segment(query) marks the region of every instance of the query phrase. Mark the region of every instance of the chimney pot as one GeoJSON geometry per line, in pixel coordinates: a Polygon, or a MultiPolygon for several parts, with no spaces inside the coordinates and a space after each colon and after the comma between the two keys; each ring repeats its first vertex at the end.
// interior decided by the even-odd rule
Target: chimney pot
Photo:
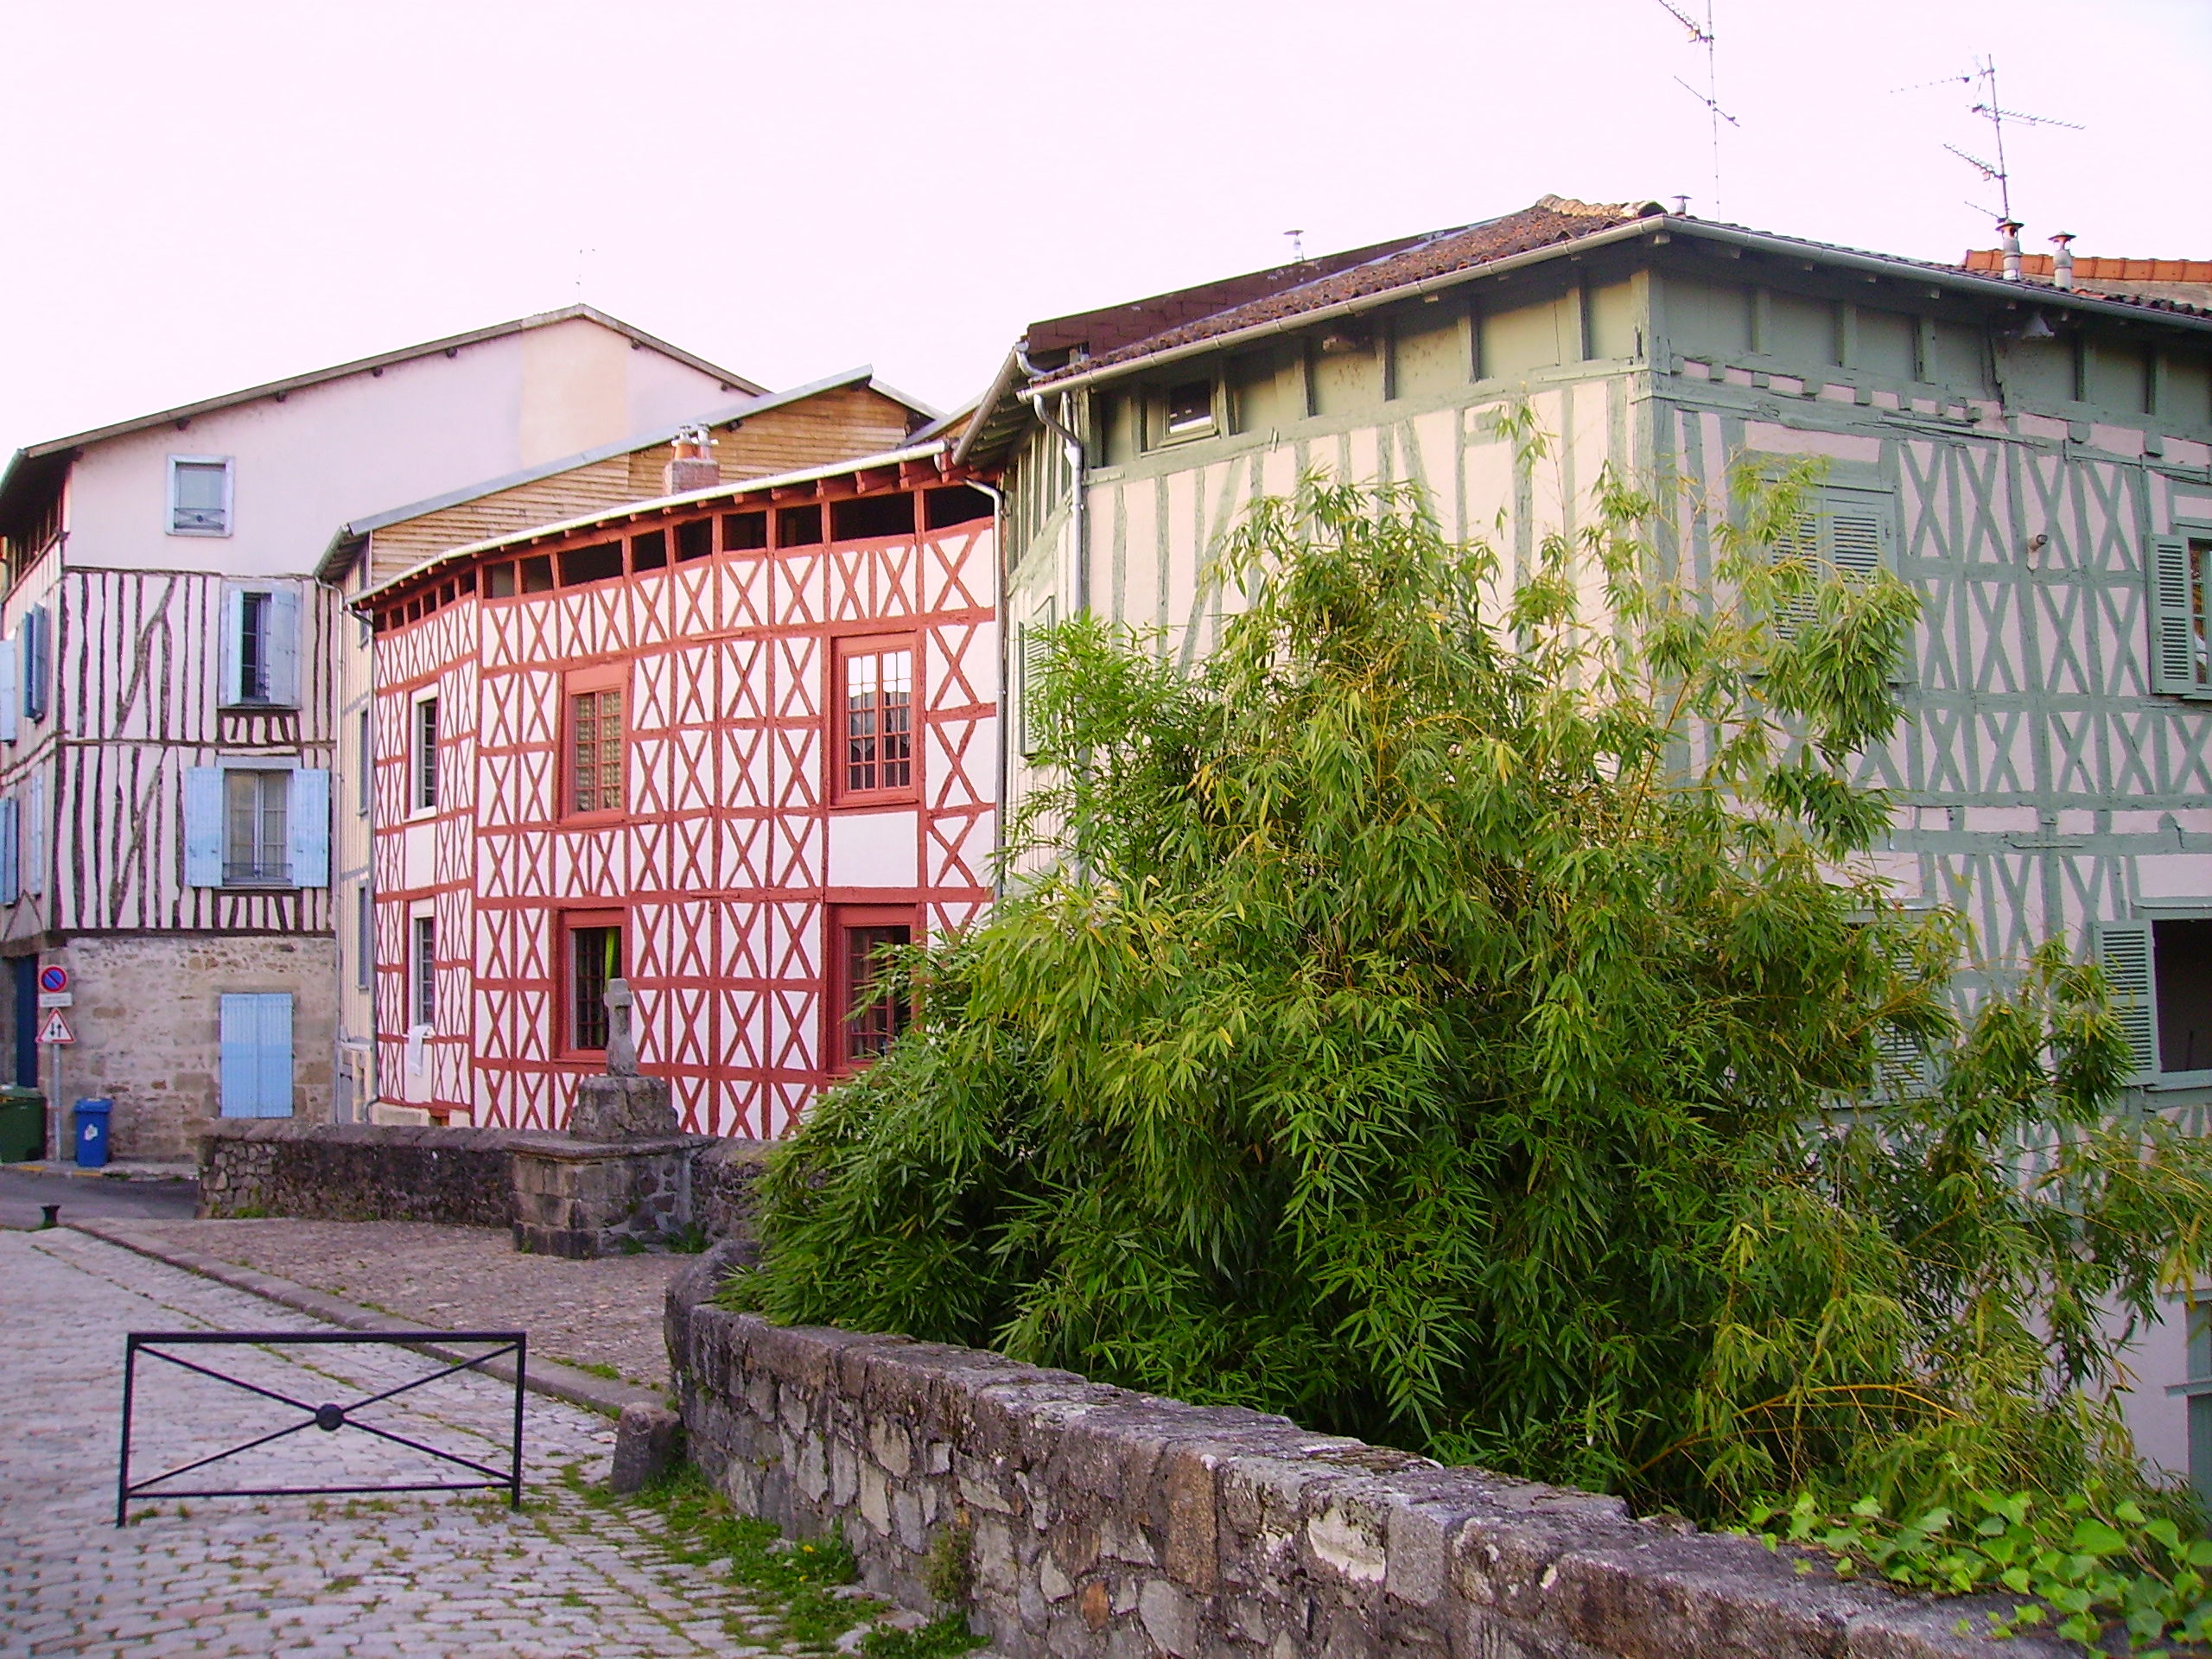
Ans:
{"type": "Polygon", "coordinates": [[[2061,289],[2070,289],[2075,286],[2075,260],[2069,250],[2074,233],[2055,233],[2049,239],[2056,246],[2054,259],[2054,285],[2061,289]]]}
{"type": "Polygon", "coordinates": [[[2023,279],[2023,263],[2019,236],[2022,225],[2018,221],[2006,219],[1999,221],[2000,244],[2003,257],[2003,279],[2018,283],[2023,279]]]}
{"type": "Polygon", "coordinates": [[[680,429],[674,438],[672,457],[664,468],[664,493],[673,495],[713,487],[721,482],[720,464],[714,453],[711,436],[704,424],[693,424],[680,429]]]}

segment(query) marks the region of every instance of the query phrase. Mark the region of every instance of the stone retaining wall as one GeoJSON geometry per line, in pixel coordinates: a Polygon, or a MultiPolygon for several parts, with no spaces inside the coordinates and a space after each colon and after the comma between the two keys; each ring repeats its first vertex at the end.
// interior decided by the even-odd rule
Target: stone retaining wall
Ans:
{"type": "Polygon", "coordinates": [[[970,1623],[1008,1658],[1375,1659],[1389,1653],[1471,1659],[2052,1659],[2072,1648],[2036,1637],[1996,1644],[1954,1631],[1980,1605],[1916,1599],[1835,1580],[1749,1541],[1632,1518],[1617,1499],[1518,1481],[1299,1428],[1284,1418],[1238,1409],[1192,1408],[974,1351],[824,1329],[779,1328],[704,1300],[740,1251],[723,1244],[677,1277],[668,1294],[668,1341],[690,1456],[735,1505],[804,1537],[841,1524],[871,1591],[925,1611],[924,1558],[948,1528],[969,1536],[975,1580],[970,1623]]]}
{"type": "Polygon", "coordinates": [[[593,1254],[696,1225],[710,1239],[750,1236],[752,1184],[766,1149],[760,1143],[690,1136],[601,1143],[550,1132],[392,1125],[309,1123],[297,1120],[222,1120],[205,1127],[199,1141],[200,1214],[213,1218],[256,1214],[337,1220],[410,1220],[518,1230],[518,1243],[562,1255],[593,1254]]]}

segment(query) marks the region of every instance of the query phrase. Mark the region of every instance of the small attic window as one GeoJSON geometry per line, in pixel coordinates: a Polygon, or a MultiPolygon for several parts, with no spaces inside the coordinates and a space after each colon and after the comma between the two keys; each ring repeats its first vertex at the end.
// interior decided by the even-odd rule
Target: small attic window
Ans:
{"type": "Polygon", "coordinates": [[[1185,438],[1211,432],[1215,426],[1213,382],[1209,378],[1178,383],[1168,387],[1165,397],[1165,435],[1170,438],[1185,438]]]}
{"type": "Polygon", "coordinates": [[[679,523],[675,529],[675,557],[679,562],[686,562],[710,556],[713,549],[715,523],[712,518],[699,518],[679,523]]]}
{"type": "Polygon", "coordinates": [[[765,510],[733,512],[724,515],[721,520],[721,545],[726,551],[742,551],[765,549],[768,546],[767,515],[765,510]]]}
{"type": "Polygon", "coordinates": [[[521,590],[524,594],[552,591],[555,587],[552,562],[550,555],[526,557],[521,561],[521,590]]]}

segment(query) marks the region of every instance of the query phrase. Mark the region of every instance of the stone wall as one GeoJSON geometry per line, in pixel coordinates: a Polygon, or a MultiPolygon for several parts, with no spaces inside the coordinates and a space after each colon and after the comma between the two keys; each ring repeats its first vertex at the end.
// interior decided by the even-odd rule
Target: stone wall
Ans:
{"type": "Polygon", "coordinates": [[[725,1244],[678,1276],[668,1294],[668,1341],[690,1456],[736,1506],[807,1536],[841,1524],[871,1591],[926,1611],[923,1560],[941,1532],[966,1533],[976,1580],[970,1624],[1008,1658],[1363,1659],[1404,1653],[1451,1659],[2053,1659],[2071,1647],[2031,1637],[1998,1646],[1954,1631],[1977,1607],[1841,1582],[1746,1540],[1631,1518],[1617,1499],[1518,1481],[1299,1428],[1284,1418],[1238,1409],[1192,1408],[969,1350],[822,1329],[779,1328],[703,1300],[737,1250],[725,1244]]]}
{"type": "Polygon", "coordinates": [[[336,946],[327,936],[88,934],[41,953],[41,963],[67,968],[74,1002],[67,1013],[76,1042],[45,1054],[41,1081],[53,1099],[56,1064],[60,1067],[59,1097],[64,1109],[79,1097],[112,1098],[111,1151],[118,1159],[190,1159],[195,1135],[219,1112],[219,997],[226,993],[288,992],[293,997],[294,1113],[297,1119],[320,1121],[329,1116],[335,1040],[336,946]]]}
{"type": "Polygon", "coordinates": [[[218,1218],[247,1213],[339,1220],[412,1220],[505,1228],[515,1218],[512,1154],[519,1134],[509,1130],[353,1124],[312,1124],[284,1120],[219,1120],[204,1127],[200,1143],[200,1213],[218,1218]]]}
{"type": "Polygon", "coordinates": [[[549,1131],[220,1119],[202,1127],[199,1142],[200,1212],[212,1218],[254,1214],[340,1220],[416,1220],[515,1230],[518,1247],[564,1256],[604,1254],[696,1227],[709,1240],[751,1238],[753,1181],[766,1150],[762,1143],[680,1135],[635,1141],[594,1141],[549,1131]]]}

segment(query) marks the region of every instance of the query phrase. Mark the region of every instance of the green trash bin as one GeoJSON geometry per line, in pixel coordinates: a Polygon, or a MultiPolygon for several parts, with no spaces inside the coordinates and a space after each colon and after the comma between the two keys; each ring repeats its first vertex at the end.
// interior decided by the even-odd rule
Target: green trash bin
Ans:
{"type": "Polygon", "coordinates": [[[45,1097],[38,1089],[19,1084],[0,1085],[0,1163],[17,1163],[39,1159],[44,1155],[47,1122],[45,1097]]]}

